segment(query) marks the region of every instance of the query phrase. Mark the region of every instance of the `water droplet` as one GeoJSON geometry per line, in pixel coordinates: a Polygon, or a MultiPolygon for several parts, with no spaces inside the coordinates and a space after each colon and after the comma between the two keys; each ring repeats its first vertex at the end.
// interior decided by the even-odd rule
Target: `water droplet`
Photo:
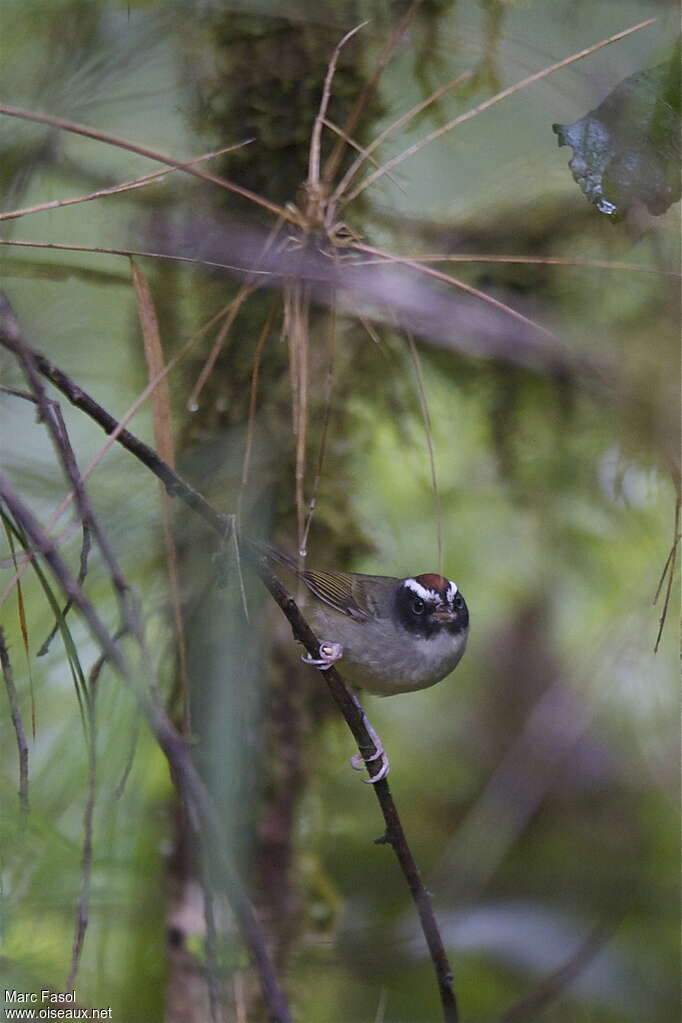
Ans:
{"type": "Polygon", "coordinates": [[[198,412],[199,407],[199,403],[195,400],[190,400],[187,404],[187,410],[192,413],[198,412]]]}
{"type": "Polygon", "coordinates": [[[618,206],[602,196],[595,204],[598,211],[607,215],[614,215],[618,210],[618,206]]]}

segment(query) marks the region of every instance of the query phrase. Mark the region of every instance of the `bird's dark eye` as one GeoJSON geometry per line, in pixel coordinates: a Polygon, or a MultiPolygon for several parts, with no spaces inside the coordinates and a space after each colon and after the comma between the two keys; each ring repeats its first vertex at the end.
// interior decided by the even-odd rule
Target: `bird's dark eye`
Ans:
{"type": "Polygon", "coordinates": [[[462,597],[460,594],[456,594],[454,601],[454,608],[458,610],[462,609],[464,602],[462,597]]]}
{"type": "Polygon", "coordinates": [[[425,604],[423,600],[419,597],[415,597],[412,602],[412,609],[415,614],[419,615],[423,614],[425,608],[425,604]]]}

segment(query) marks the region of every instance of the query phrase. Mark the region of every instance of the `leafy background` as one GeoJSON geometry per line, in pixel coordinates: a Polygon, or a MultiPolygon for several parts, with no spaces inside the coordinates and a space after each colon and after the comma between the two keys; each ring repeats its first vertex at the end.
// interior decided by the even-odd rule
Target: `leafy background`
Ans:
{"type": "MultiPolygon", "coordinates": [[[[542,1019],[594,1023],[679,1019],[679,722],[674,669],[676,586],[659,650],[653,653],[662,606],[651,604],[672,541],[678,467],[678,279],[610,268],[470,263],[445,268],[557,330],[570,354],[570,372],[519,364],[500,327],[499,351],[491,356],[468,338],[418,338],[441,493],[446,571],[463,589],[473,616],[469,650],[454,676],[430,691],[368,703],[368,712],[392,757],[391,782],[454,964],[458,994],[467,1023],[494,1019],[576,952],[596,924],[604,927],[597,954],[542,1019]]],[[[439,1017],[432,975],[409,898],[387,849],[371,845],[381,828],[374,801],[345,764],[352,748],[317,679],[307,679],[278,619],[251,593],[253,627],[244,631],[237,594],[214,589],[207,542],[178,516],[188,620],[204,630],[189,646],[199,758],[221,801],[235,854],[268,908],[260,841],[274,792],[293,792],[285,837],[286,885],[271,924],[294,1014],[301,1021],[431,1021],[439,1017]],[[269,675],[262,665],[264,638],[281,642],[269,675]]],[[[397,185],[384,177],[347,219],[374,243],[398,251],[519,254],[679,269],[679,208],[655,219],[638,210],[618,225],[595,213],[575,185],[550,125],[577,121],[628,75],[666,59],[677,9],[670,3],[460,3],[431,5],[385,73],[369,137],[454,74],[475,67],[478,77],[400,133],[388,156],[515,80],[652,15],[657,24],[541,81],[467,122],[400,165],[397,185]]],[[[259,64],[249,82],[234,40],[267,38],[276,17],[292,18],[297,40],[322,32],[321,71],[342,31],[370,15],[362,52],[340,70],[337,98],[342,105],[372,68],[395,13],[387,4],[299,5],[37,1],[3,4],[0,88],[5,102],[70,118],[186,158],[254,133],[256,141],[224,171],[279,201],[295,198],[291,183],[303,177],[280,156],[291,149],[303,167],[320,81],[281,97],[259,64]]],[[[175,824],[166,766],[113,673],[104,672],[98,691],[97,793],[89,928],[76,987],[79,1004],[112,1007],[115,1020],[171,1019],[179,1003],[177,962],[166,950],[167,926],[182,930],[195,977],[208,963],[197,887],[172,895],[175,824]],[[130,776],[119,792],[136,736],[130,776]]],[[[16,749],[8,713],[3,716],[2,987],[31,991],[65,984],[79,889],[88,754],[60,639],[35,658],[53,620],[36,578],[23,579],[30,651],[24,653],[15,592],[1,608],[26,723],[35,700],[35,735],[30,742],[30,816],[25,823],[17,805],[16,749]]],[[[329,449],[311,541],[311,560],[400,575],[435,567],[436,520],[426,442],[411,360],[402,335],[382,326],[380,349],[350,317],[340,317],[329,449]]],[[[3,252],[3,286],[28,338],[119,416],[145,385],[146,374],[128,263],[119,257],[15,248],[3,252]]],[[[160,676],[169,692],[176,672],[156,482],[124,452],[111,450],[91,479],[92,500],[140,597],[160,676]]],[[[205,350],[171,377],[182,467],[222,506],[233,511],[244,443],[244,381],[253,364],[254,327],[244,319],[196,414],[185,407],[205,350]]],[[[222,216],[222,197],[203,184],[171,174],[161,186],[5,223],[5,238],[128,248],[161,220],[182,235],[187,217],[222,216]]],[[[8,209],[81,193],[150,171],[149,162],[116,149],[14,120],[0,121],[4,206],[8,209]]],[[[265,368],[247,525],[293,543],[285,358],[274,345],[265,368]],[[274,434],[283,436],[281,476],[274,481],[274,434]]],[[[51,448],[31,406],[0,393],[3,467],[45,519],[65,493],[51,448]]],[[[169,355],[223,302],[235,286],[222,275],[146,262],[169,355]]],[[[260,1019],[230,914],[217,895],[218,967],[232,1000],[260,1019]]],[[[81,467],[100,450],[102,435],[66,405],[63,411],[81,467]]],[[[103,614],[114,615],[105,572],[93,558],[86,586],[103,614]]],[[[74,615],[70,626],[86,669],[98,653],[74,615]]],[[[151,414],[145,405],[131,427],[151,441],[151,414]]],[[[20,387],[19,371],[2,355],[3,381],[20,387]]],[[[63,548],[77,566],[78,533],[63,548]]],[[[5,548],[2,580],[14,574],[5,548]]]]}

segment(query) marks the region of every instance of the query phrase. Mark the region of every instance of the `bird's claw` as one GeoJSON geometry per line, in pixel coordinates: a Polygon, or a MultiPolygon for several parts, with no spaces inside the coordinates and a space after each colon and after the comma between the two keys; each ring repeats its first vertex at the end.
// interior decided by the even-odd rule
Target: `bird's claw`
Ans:
{"type": "Polygon", "coordinates": [[[374,784],[386,777],[390,769],[390,763],[387,755],[383,747],[379,744],[374,753],[366,757],[359,752],[350,758],[350,763],[352,768],[359,771],[364,770],[367,765],[381,758],[381,767],[375,774],[363,780],[365,783],[374,784]]]}
{"type": "MultiPolygon", "coordinates": [[[[351,767],[355,770],[361,771],[374,762],[380,760],[379,770],[368,778],[363,779],[364,783],[375,784],[387,776],[390,769],[389,759],[377,734],[369,722],[356,697],[353,694],[353,699],[361,714],[371,740],[374,746],[374,752],[366,756],[359,752],[350,759],[351,767]]],[[[323,641],[319,643],[318,658],[307,653],[300,656],[303,662],[324,671],[332,667],[343,655],[343,645],[337,642],[323,641]]]]}
{"type": "Polygon", "coordinates": [[[301,656],[301,660],[305,663],[323,670],[327,670],[335,664],[343,655],[343,647],[340,643],[324,641],[319,644],[319,657],[315,658],[307,653],[301,656]]]}

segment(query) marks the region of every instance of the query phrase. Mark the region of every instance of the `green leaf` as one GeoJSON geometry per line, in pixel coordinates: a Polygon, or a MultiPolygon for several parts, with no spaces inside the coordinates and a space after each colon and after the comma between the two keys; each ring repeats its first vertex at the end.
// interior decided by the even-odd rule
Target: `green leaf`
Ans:
{"type": "Polygon", "coordinates": [[[569,166],[575,180],[598,211],[620,220],[632,207],[642,203],[654,215],[662,215],[681,195],[680,170],[680,43],[678,39],[670,60],[653,68],[635,73],[619,84],[598,107],[570,126],[555,124],[551,127],[558,137],[558,146],[570,145],[574,151],[569,166]]]}

